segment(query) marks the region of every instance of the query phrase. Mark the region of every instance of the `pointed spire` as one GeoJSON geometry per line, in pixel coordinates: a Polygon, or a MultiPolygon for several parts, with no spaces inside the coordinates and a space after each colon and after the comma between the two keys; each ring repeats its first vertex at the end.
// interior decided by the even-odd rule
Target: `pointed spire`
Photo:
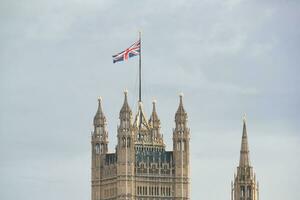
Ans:
{"type": "Polygon", "coordinates": [[[128,96],[128,91],[126,88],[124,91],[124,102],[122,107],[120,111],[120,116],[121,118],[121,114],[124,113],[132,113],[131,109],[128,103],[127,94],[128,96]]]}
{"type": "Polygon", "coordinates": [[[176,123],[181,123],[186,121],[187,119],[187,114],[184,108],[183,103],[183,95],[181,92],[179,96],[180,98],[179,106],[175,115],[175,119],[176,123]]]}
{"type": "Polygon", "coordinates": [[[156,100],[153,100],[152,105],[153,103],[152,113],[149,120],[149,124],[154,128],[159,128],[160,124],[160,119],[158,117],[156,110],[156,100]]]}
{"type": "Polygon", "coordinates": [[[143,108],[143,104],[142,102],[138,102],[138,109],[137,113],[135,117],[134,123],[135,127],[137,127],[143,129],[149,129],[149,125],[145,114],[143,108]]]}
{"type": "Polygon", "coordinates": [[[98,97],[98,108],[94,118],[94,126],[98,126],[103,125],[106,123],[106,118],[103,112],[102,103],[102,98],[100,97],[98,97]]]}
{"type": "Polygon", "coordinates": [[[243,130],[241,146],[240,155],[240,159],[239,166],[244,166],[242,167],[249,166],[250,166],[250,158],[249,154],[248,139],[247,135],[246,120],[246,115],[244,115],[243,120],[243,130]]]}

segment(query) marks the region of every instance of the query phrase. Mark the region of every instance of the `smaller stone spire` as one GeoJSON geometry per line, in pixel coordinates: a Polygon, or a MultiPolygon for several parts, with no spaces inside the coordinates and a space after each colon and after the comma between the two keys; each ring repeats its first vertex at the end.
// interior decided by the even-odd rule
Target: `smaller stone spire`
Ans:
{"type": "Polygon", "coordinates": [[[244,115],[243,120],[243,131],[241,145],[240,155],[240,159],[239,166],[241,167],[250,166],[250,158],[249,154],[248,139],[247,135],[246,120],[246,115],[244,115]]]}
{"type": "Polygon", "coordinates": [[[175,115],[175,122],[178,123],[185,123],[187,120],[187,114],[184,108],[183,103],[183,95],[181,92],[179,96],[180,98],[179,106],[175,115]]]}
{"type": "Polygon", "coordinates": [[[94,118],[94,126],[98,126],[103,125],[106,123],[106,118],[103,112],[102,103],[102,98],[100,97],[98,97],[98,108],[94,118]]]}
{"type": "Polygon", "coordinates": [[[126,88],[124,91],[124,100],[123,105],[120,111],[120,117],[121,119],[121,115],[124,113],[129,113],[131,114],[132,112],[130,107],[128,103],[128,97],[127,99],[128,91],[126,88]]]}
{"type": "Polygon", "coordinates": [[[160,126],[160,119],[158,117],[156,110],[156,100],[153,100],[152,105],[153,103],[152,113],[149,120],[149,124],[154,128],[159,128],[160,126]]]}
{"type": "Polygon", "coordinates": [[[145,114],[143,108],[143,104],[142,102],[138,102],[138,109],[137,113],[135,117],[134,123],[135,127],[142,129],[146,129],[149,130],[149,128],[150,128],[145,114]]]}

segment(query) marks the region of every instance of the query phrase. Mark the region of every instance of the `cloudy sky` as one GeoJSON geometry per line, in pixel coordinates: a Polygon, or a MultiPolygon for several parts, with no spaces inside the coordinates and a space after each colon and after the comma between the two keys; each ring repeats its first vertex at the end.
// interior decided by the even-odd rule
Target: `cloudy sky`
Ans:
{"type": "Polygon", "coordinates": [[[299,135],[300,87],[299,81],[300,45],[300,2],[296,0],[160,0],[129,1],[79,0],[42,1],[38,0],[19,1],[15,0],[0,0],[0,186],[0,199],[11,200],[70,200],[90,199],[90,135],[92,128],[92,120],[97,108],[97,97],[102,96],[109,129],[110,151],[114,150],[116,143],[116,129],[118,122],[118,114],[122,104],[124,88],[128,88],[131,107],[136,112],[138,59],[134,58],[124,63],[113,64],[111,56],[127,47],[137,39],[139,29],[143,32],[143,98],[146,113],[150,114],[152,98],[157,99],[157,107],[167,148],[171,150],[171,135],[174,124],[174,114],[178,105],[178,93],[183,92],[185,108],[188,112],[191,131],[191,154],[192,200],[201,199],[217,200],[230,198],[230,182],[238,164],[240,143],[242,131],[242,114],[247,113],[248,129],[251,159],[259,181],[261,199],[284,200],[300,199],[299,189],[300,183],[299,135]]]}

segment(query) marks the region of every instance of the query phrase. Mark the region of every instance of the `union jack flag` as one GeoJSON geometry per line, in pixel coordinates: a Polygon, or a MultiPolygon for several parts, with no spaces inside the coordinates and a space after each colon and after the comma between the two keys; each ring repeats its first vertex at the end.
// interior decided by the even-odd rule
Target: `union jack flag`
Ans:
{"type": "Polygon", "coordinates": [[[112,56],[113,58],[113,63],[115,63],[121,61],[128,60],[128,58],[130,58],[134,56],[136,56],[140,54],[140,40],[139,40],[136,42],[128,48],[125,50],[117,54],[112,56]]]}

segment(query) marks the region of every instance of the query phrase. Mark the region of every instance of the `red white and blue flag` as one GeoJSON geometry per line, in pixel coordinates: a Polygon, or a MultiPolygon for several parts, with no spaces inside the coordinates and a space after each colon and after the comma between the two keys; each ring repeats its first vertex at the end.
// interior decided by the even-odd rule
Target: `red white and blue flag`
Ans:
{"type": "Polygon", "coordinates": [[[117,54],[112,56],[113,58],[113,63],[115,63],[120,61],[129,60],[127,59],[135,56],[136,56],[140,54],[140,49],[141,45],[140,44],[140,40],[139,40],[136,42],[128,48],[125,50],[117,54]]]}

